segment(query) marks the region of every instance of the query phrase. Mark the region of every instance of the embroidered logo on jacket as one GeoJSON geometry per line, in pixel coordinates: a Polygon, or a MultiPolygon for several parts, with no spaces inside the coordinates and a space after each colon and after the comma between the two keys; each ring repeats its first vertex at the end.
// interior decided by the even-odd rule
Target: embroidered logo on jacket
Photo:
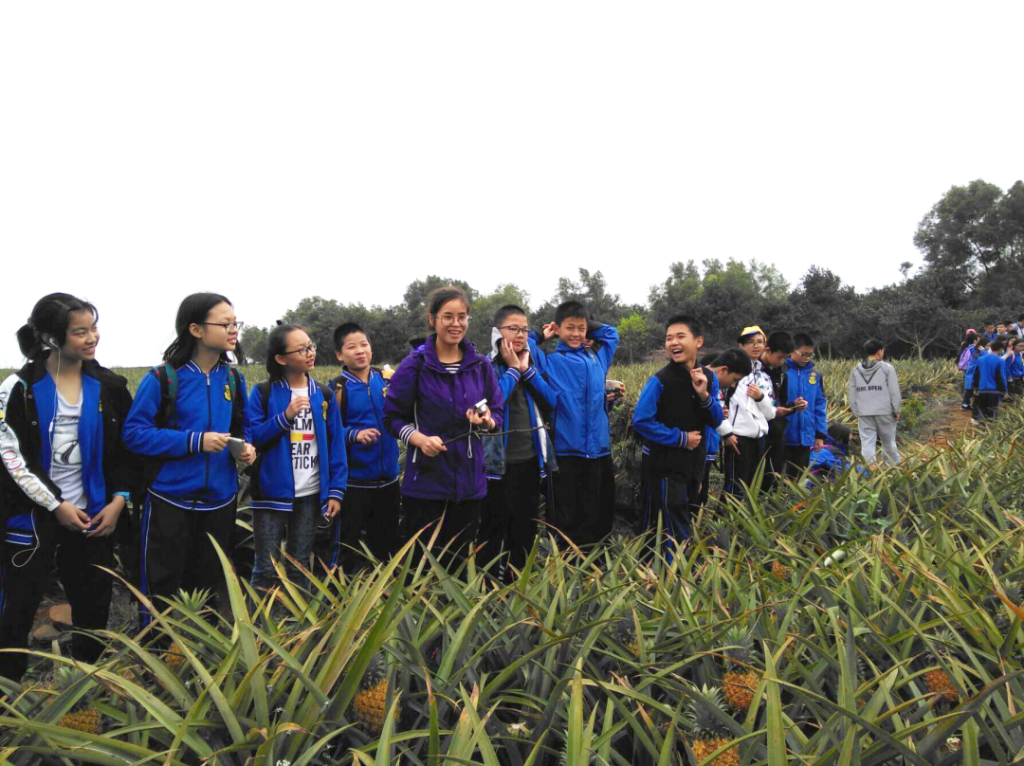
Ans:
{"type": "Polygon", "coordinates": [[[224,387],[224,397],[228,402],[232,401],[232,397],[230,389],[230,385],[226,383],[224,387]]]}
{"type": "Polygon", "coordinates": [[[816,385],[817,381],[817,377],[816,372],[811,372],[809,376],[808,381],[810,385],[816,385]]]}
{"type": "Polygon", "coordinates": [[[324,401],[322,404],[322,415],[325,422],[328,418],[328,402],[324,401]]]}

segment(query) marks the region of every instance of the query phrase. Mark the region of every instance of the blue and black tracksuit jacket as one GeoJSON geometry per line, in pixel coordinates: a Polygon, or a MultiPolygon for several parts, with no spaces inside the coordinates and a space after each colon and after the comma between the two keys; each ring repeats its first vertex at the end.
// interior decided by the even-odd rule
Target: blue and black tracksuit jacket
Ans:
{"type": "Polygon", "coordinates": [[[329,382],[328,387],[336,401],[341,386],[340,417],[345,430],[348,455],[348,488],[372,489],[390,485],[399,479],[399,443],[384,427],[384,405],[389,382],[377,369],[371,369],[368,382],[364,383],[345,367],[342,373],[329,382]],[[357,433],[367,429],[376,429],[380,434],[375,443],[363,444],[356,441],[357,433]]]}
{"type": "MultiPolygon", "coordinates": [[[[230,504],[238,493],[238,475],[234,460],[229,449],[214,454],[202,452],[203,437],[206,432],[229,433],[232,425],[233,397],[228,379],[229,367],[220,362],[208,373],[204,373],[192,360],[177,370],[178,386],[175,408],[175,422],[163,427],[157,425],[162,403],[161,384],[154,371],[146,375],[140,385],[123,428],[123,439],[126,447],[136,455],[163,460],[149,488],[151,494],[176,507],[196,511],[216,510],[230,504]]],[[[243,429],[245,442],[252,443],[248,417],[244,417],[243,429]]],[[[242,389],[233,395],[246,396],[245,379],[240,375],[242,389]]]]}
{"type": "MultiPolygon", "coordinates": [[[[0,444],[5,470],[0,472],[0,487],[6,543],[26,546],[38,544],[41,526],[52,524],[52,513],[63,501],[60,489],[49,477],[52,457],[51,428],[55,417],[56,385],[42,361],[30,363],[0,384],[0,444]]],[[[122,427],[132,401],[124,378],[91,361],[82,366],[82,407],[78,429],[79,447],[82,457],[82,478],[86,513],[93,518],[118,494],[128,498],[138,466],[121,444],[122,427]]]]}
{"type": "Polygon", "coordinates": [[[703,367],[708,383],[708,398],[702,402],[693,388],[690,371],[684,364],[669,363],[648,380],[641,393],[634,411],[633,428],[644,440],[643,452],[648,455],[652,478],[674,477],[686,480],[702,480],[708,445],[703,438],[696,449],[686,449],[688,431],[699,431],[703,436],[707,428],[713,429],[722,423],[723,415],[719,395],[719,384],[715,375],[709,368],[703,367]]]}
{"type": "MultiPolygon", "coordinates": [[[[509,367],[498,352],[490,359],[502,392],[503,406],[503,421],[506,431],[511,428],[510,411],[510,400],[517,387],[522,388],[530,416],[534,449],[541,478],[545,478],[557,468],[554,447],[546,422],[551,420],[550,415],[557,412],[559,395],[535,366],[531,365],[525,373],[509,367]]],[[[488,480],[500,480],[505,472],[505,459],[509,433],[498,436],[487,436],[484,441],[485,451],[485,470],[488,480]]],[[[527,343],[531,359],[538,359],[536,343],[530,338],[527,343]]]]}
{"type": "MultiPolygon", "coordinates": [[[[537,367],[558,394],[558,406],[555,419],[555,452],[558,457],[602,458],[610,454],[610,438],[605,386],[607,375],[619,343],[619,334],[614,326],[591,322],[587,337],[598,344],[591,350],[582,345],[574,349],[560,341],[554,350],[546,353],[538,350],[536,358],[537,367]]],[[[537,344],[541,337],[531,332],[531,337],[537,344]]]]}
{"type": "Polygon", "coordinates": [[[1005,367],[1005,361],[997,354],[987,353],[978,358],[973,381],[972,390],[977,394],[1005,394],[1007,390],[1005,367]]]}
{"type": "Polygon", "coordinates": [[[787,377],[787,396],[792,402],[801,397],[807,402],[806,408],[788,415],[784,439],[785,446],[812,447],[816,439],[828,439],[827,404],[822,375],[815,367],[812,361],[801,367],[788,358],[785,362],[785,373],[787,377]]]}

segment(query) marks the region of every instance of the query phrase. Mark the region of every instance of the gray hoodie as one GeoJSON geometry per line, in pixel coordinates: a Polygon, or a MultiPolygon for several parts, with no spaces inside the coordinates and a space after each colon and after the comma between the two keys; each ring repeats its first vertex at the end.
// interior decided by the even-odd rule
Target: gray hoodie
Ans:
{"type": "Polygon", "coordinates": [[[848,393],[850,407],[856,417],[900,414],[901,394],[897,375],[893,366],[886,362],[869,359],[857,365],[850,375],[848,393]]]}

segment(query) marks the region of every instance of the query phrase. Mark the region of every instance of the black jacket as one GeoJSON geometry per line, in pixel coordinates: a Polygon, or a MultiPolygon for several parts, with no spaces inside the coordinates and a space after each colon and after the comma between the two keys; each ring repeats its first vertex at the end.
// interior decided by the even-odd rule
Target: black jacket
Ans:
{"type": "MultiPolygon", "coordinates": [[[[0,440],[5,470],[0,471],[0,516],[5,521],[40,508],[51,511],[62,501],[61,493],[44,468],[38,410],[34,388],[47,374],[44,362],[29,362],[17,373],[8,377],[0,386],[0,440]]],[[[103,425],[102,464],[107,504],[118,492],[131,492],[138,475],[137,461],[122,445],[121,428],[132,401],[125,379],[95,362],[83,364],[82,374],[99,382],[99,411],[103,425]]]]}

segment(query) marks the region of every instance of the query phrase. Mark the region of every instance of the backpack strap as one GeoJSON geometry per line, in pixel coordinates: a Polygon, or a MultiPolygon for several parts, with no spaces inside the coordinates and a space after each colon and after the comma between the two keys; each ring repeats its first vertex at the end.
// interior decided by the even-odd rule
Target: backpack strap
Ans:
{"type": "MultiPolygon", "coordinates": [[[[343,422],[346,420],[346,412],[345,408],[346,400],[345,391],[347,384],[347,380],[344,375],[339,375],[335,380],[334,396],[337,402],[343,422]]],[[[330,395],[328,391],[325,397],[330,395]]]]}
{"type": "MultiPolygon", "coordinates": [[[[169,362],[151,368],[151,372],[159,382],[160,388],[160,403],[154,419],[154,424],[159,428],[177,428],[176,402],[178,391],[178,376],[177,371],[169,362]]],[[[151,487],[165,460],[158,457],[144,457],[142,461],[143,470],[142,477],[143,484],[138,495],[142,498],[147,490],[151,487]]]]}
{"type": "Polygon", "coordinates": [[[233,437],[244,439],[244,421],[245,393],[240,374],[236,368],[228,367],[228,386],[232,401],[232,412],[230,432],[233,437]]]}
{"type": "Polygon", "coordinates": [[[178,376],[177,371],[169,362],[153,367],[151,371],[159,381],[160,387],[160,404],[156,416],[156,426],[164,428],[177,426],[176,407],[176,402],[178,391],[178,376]]]}

